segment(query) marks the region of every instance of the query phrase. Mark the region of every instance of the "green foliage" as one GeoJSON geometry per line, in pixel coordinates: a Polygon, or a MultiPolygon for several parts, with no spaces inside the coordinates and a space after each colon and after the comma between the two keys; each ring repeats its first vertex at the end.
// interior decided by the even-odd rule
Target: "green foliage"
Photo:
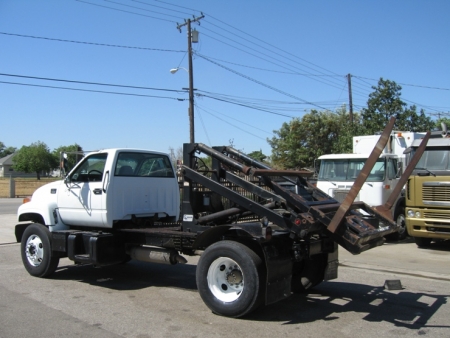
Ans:
{"type": "Polygon", "coordinates": [[[298,169],[314,165],[314,161],[321,155],[339,152],[347,152],[351,151],[352,143],[352,137],[359,128],[359,114],[353,119],[358,121],[351,124],[349,119],[349,115],[345,108],[341,108],[336,114],[328,111],[324,112],[313,110],[308,114],[304,115],[302,119],[296,118],[292,119],[289,123],[283,123],[282,127],[278,130],[274,130],[275,136],[267,140],[272,148],[272,162],[274,166],[284,169],[298,169]]]}
{"type": "Polygon", "coordinates": [[[197,160],[197,169],[201,170],[205,170],[213,168],[212,167],[212,160],[211,156],[208,156],[204,157],[198,157],[197,160]]]}
{"type": "Polygon", "coordinates": [[[14,169],[17,171],[22,171],[28,173],[35,172],[39,181],[40,177],[40,173],[43,171],[49,171],[57,167],[57,163],[45,143],[40,141],[33,143],[29,146],[23,146],[15,155],[12,160],[14,169]]]}
{"type": "Polygon", "coordinates": [[[369,96],[367,103],[367,108],[362,110],[363,126],[365,131],[364,134],[369,135],[383,130],[392,116],[396,118],[394,130],[408,131],[417,132],[430,130],[434,125],[430,118],[425,116],[423,109],[417,114],[417,109],[414,105],[408,108],[406,103],[400,99],[402,87],[398,85],[393,81],[380,79],[377,87],[371,87],[375,90],[369,96]]]}
{"type": "Polygon", "coordinates": [[[435,128],[435,122],[430,119],[429,117],[425,116],[425,112],[422,108],[418,114],[417,109],[415,105],[414,105],[404,110],[404,112],[398,117],[398,121],[396,121],[396,130],[409,131],[416,132],[420,132],[432,130],[435,128]]]}
{"type": "Polygon", "coordinates": [[[254,151],[246,155],[257,161],[263,163],[267,156],[263,154],[261,150],[258,151],[254,151]]]}
{"type": "Polygon", "coordinates": [[[271,159],[274,166],[285,169],[296,169],[313,165],[315,159],[324,154],[341,153],[352,153],[352,137],[359,135],[371,135],[383,130],[392,116],[396,118],[394,130],[418,132],[432,130],[437,126],[440,131],[440,121],[446,122],[450,129],[450,120],[440,119],[437,124],[425,115],[424,111],[417,112],[416,106],[407,107],[406,103],[401,100],[401,87],[394,82],[380,78],[377,87],[373,87],[374,91],[369,96],[366,109],[363,109],[361,113],[353,113],[353,123],[350,122],[349,115],[344,106],[335,112],[326,111],[322,112],[313,110],[301,118],[295,118],[288,123],[284,123],[279,130],[274,130],[275,136],[267,140],[273,149],[271,159]]]}
{"type": "Polygon", "coordinates": [[[4,143],[2,142],[0,142],[0,158],[2,158],[9,155],[14,153],[17,149],[14,147],[6,147],[4,143]]]}
{"type": "Polygon", "coordinates": [[[450,130],[450,119],[448,118],[440,118],[436,121],[435,125],[435,129],[440,130],[442,130],[442,127],[441,123],[444,123],[448,129],[449,132],[450,130]]]}

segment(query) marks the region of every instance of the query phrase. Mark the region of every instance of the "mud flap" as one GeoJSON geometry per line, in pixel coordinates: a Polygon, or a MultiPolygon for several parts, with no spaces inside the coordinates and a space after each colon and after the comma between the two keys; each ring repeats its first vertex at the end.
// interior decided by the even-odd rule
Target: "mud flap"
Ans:
{"type": "Polygon", "coordinates": [[[336,279],[338,276],[338,267],[339,263],[338,256],[338,246],[335,242],[334,245],[334,250],[333,252],[328,254],[327,264],[326,268],[324,272],[324,281],[336,279]]]}
{"type": "Polygon", "coordinates": [[[289,244],[288,246],[285,240],[281,240],[273,239],[272,241],[262,244],[266,266],[266,292],[265,303],[266,305],[277,302],[290,296],[291,292],[292,266],[292,261],[289,244]]]}

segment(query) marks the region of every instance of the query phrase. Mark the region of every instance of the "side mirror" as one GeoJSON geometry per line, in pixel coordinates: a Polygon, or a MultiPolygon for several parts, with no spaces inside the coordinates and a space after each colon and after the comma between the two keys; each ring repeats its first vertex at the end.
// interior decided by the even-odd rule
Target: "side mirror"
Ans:
{"type": "Polygon", "coordinates": [[[446,123],[442,122],[441,124],[442,132],[442,137],[446,137],[448,132],[447,131],[447,127],[446,123]]]}

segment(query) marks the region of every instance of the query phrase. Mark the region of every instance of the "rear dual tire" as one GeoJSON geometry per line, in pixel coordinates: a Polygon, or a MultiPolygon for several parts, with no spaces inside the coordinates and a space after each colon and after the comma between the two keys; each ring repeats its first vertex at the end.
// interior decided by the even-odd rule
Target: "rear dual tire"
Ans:
{"type": "Polygon", "coordinates": [[[262,259],[256,253],[246,246],[240,243],[232,241],[222,241],[214,244],[207,248],[200,258],[197,267],[196,276],[196,280],[199,293],[204,302],[214,313],[225,316],[232,317],[241,317],[255,310],[263,302],[264,286],[264,268],[262,259]]]}

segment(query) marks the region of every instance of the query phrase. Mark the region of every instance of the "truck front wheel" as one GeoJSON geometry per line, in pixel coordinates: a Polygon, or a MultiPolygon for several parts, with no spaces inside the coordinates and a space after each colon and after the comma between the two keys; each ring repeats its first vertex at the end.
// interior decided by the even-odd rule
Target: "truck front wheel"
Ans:
{"type": "Polygon", "coordinates": [[[415,237],[415,241],[416,245],[420,248],[425,248],[430,246],[432,240],[431,238],[415,237]]]}
{"type": "Polygon", "coordinates": [[[398,227],[399,227],[398,232],[396,232],[392,234],[386,236],[386,239],[394,241],[398,241],[403,240],[408,236],[405,219],[405,210],[402,206],[396,213],[395,217],[395,221],[398,227]]]}
{"type": "Polygon", "coordinates": [[[201,297],[205,303],[214,313],[225,316],[232,317],[241,317],[251,312],[259,306],[263,297],[264,286],[262,282],[264,274],[263,262],[257,254],[243,244],[231,241],[222,241],[214,244],[207,248],[200,258],[197,266],[196,277],[197,286],[201,297]]]}
{"type": "Polygon", "coordinates": [[[52,257],[51,242],[51,236],[49,230],[43,225],[35,223],[28,226],[24,231],[21,242],[21,255],[24,266],[30,275],[37,277],[47,277],[55,271],[59,262],[59,257],[52,257]]]}

